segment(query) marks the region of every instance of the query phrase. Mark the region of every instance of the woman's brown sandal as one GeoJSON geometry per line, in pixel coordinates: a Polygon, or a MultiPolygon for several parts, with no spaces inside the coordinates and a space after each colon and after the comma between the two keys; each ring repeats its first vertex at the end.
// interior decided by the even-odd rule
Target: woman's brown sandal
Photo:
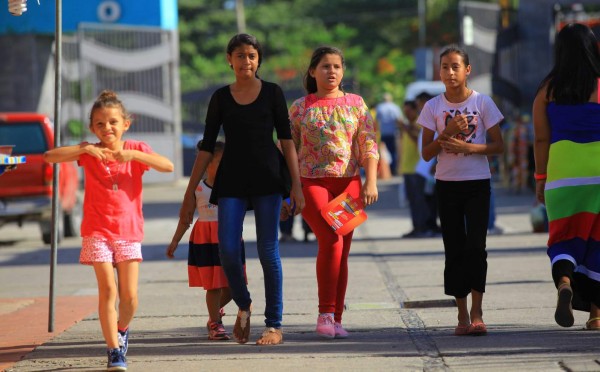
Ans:
{"type": "Polygon", "coordinates": [[[256,343],[258,345],[277,345],[283,343],[283,336],[281,328],[266,327],[261,336],[256,343]]]}
{"type": "Polygon", "coordinates": [[[251,307],[247,310],[243,310],[239,309],[236,320],[233,330],[233,335],[236,341],[241,344],[244,344],[248,342],[250,331],[250,325],[251,307]]]}
{"type": "Polygon", "coordinates": [[[592,324],[595,322],[600,321],[600,317],[592,317],[594,318],[590,318],[586,323],[585,329],[588,330],[592,330],[596,331],[600,330],[600,326],[593,326],[592,324]]]}
{"type": "Polygon", "coordinates": [[[563,327],[570,327],[574,324],[574,319],[571,301],[573,297],[573,292],[571,286],[567,283],[563,283],[558,286],[557,303],[555,313],[555,320],[557,324],[563,327]]]}

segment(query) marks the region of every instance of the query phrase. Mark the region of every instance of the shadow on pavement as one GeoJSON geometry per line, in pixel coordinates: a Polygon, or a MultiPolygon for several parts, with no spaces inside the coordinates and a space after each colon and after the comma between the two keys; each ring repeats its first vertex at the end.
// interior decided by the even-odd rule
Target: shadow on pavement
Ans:
{"type": "MultiPolygon", "coordinates": [[[[27,265],[48,265],[50,261],[50,249],[37,249],[16,254],[8,260],[0,263],[0,267],[5,267],[27,265]]],[[[287,242],[280,245],[280,254],[282,259],[305,258],[315,258],[317,254],[317,245],[312,242],[308,244],[301,242],[287,242]]],[[[443,251],[441,248],[436,250],[413,250],[406,252],[380,253],[350,253],[351,257],[357,258],[366,257],[371,258],[375,257],[394,258],[431,257],[443,258],[443,251]]],[[[545,254],[545,247],[519,247],[515,248],[488,248],[488,255],[493,256],[510,256],[540,254],[545,254]]],[[[158,244],[148,244],[142,246],[144,261],[165,261],[170,260],[165,256],[166,245],[158,244]]],[[[80,246],[75,247],[59,247],[57,259],[58,264],[79,264],[80,246]]],[[[256,242],[246,242],[246,259],[258,259],[256,242]]],[[[184,242],[175,253],[175,260],[187,260],[188,248],[184,242]]]]}
{"type": "MultiPolygon", "coordinates": [[[[143,331],[135,334],[131,340],[128,356],[131,360],[144,356],[165,356],[171,354],[178,357],[205,355],[210,358],[240,355],[289,354],[347,354],[355,356],[362,354],[388,356],[420,357],[420,353],[410,346],[410,330],[405,328],[382,328],[378,327],[351,330],[351,337],[347,339],[326,341],[316,336],[312,329],[298,330],[302,325],[289,324],[284,333],[284,343],[276,347],[262,347],[254,344],[262,327],[257,325],[251,332],[250,342],[244,345],[237,345],[234,340],[224,341],[207,341],[204,331],[197,327],[166,329],[153,332],[143,331]],[[407,347],[401,347],[405,343],[407,347]]],[[[580,329],[519,329],[527,324],[500,324],[489,326],[488,336],[453,336],[453,327],[426,328],[426,330],[444,350],[442,357],[456,357],[502,355],[516,355],[547,354],[550,350],[560,354],[597,347],[597,332],[584,331],[580,329]]],[[[78,342],[51,342],[44,344],[45,348],[35,352],[36,359],[69,358],[88,358],[98,350],[98,357],[101,358],[102,343],[89,340],[78,342]]]]}

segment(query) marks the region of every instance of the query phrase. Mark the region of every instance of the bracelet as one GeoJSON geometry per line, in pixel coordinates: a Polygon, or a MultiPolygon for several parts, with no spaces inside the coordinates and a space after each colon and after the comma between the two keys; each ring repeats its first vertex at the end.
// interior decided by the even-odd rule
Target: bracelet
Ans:
{"type": "Polygon", "coordinates": [[[545,180],[547,179],[547,175],[546,173],[542,174],[534,173],[534,179],[537,180],[545,180]]]}

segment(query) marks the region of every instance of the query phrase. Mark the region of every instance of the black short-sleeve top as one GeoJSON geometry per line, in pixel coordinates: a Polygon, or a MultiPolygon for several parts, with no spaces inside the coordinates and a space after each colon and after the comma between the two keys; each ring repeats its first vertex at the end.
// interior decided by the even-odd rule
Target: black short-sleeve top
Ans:
{"type": "Polygon", "coordinates": [[[216,141],[222,125],[225,135],[225,149],[217,173],[210,201],[217,203],[219,197],[244,197],[268,195],[278,193],[285,194],[285,182],[281,175],[281,162],[283,158],[278,154],[279,150],[274,142],[273,131],[276,131],[278,139],[291,139],[291,132],[286,101],[282,90],[277,84],[261,81],[262,85],[259,95],[252,103],[241,105],[235,101],[228,86],[220,88],[211,96],[206,118],[206,125],[202,142],[198,148],[202,151],[213,152],[216,141]]]}

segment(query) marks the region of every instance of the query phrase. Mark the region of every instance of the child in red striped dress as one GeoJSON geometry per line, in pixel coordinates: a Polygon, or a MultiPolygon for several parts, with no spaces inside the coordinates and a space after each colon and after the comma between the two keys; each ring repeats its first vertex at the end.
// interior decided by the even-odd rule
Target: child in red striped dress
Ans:
{"type": "MultiPolygon", "coordinates": [[[[208,340],[229,340],[230,336],[226,331],[220,318],[224,315],[223,307],[232,300],[228,283],[220,262],[218,243],[218,211],[217,206],[209,202],[212,187],[225,145],[221,142],[217,142],[215,148],[213,157],[207,167],[207,177],[198,183],[195,193],[198,216],[190,235],[188,259],[188,281],[190,287],[203,287],[206,291],[206,301],[209,317],[207,324],[208,340]]],[[[179,242],[190,226],[180,220],[171,242],[167,249],[167,256],[172,259],[179,242]]]]}

